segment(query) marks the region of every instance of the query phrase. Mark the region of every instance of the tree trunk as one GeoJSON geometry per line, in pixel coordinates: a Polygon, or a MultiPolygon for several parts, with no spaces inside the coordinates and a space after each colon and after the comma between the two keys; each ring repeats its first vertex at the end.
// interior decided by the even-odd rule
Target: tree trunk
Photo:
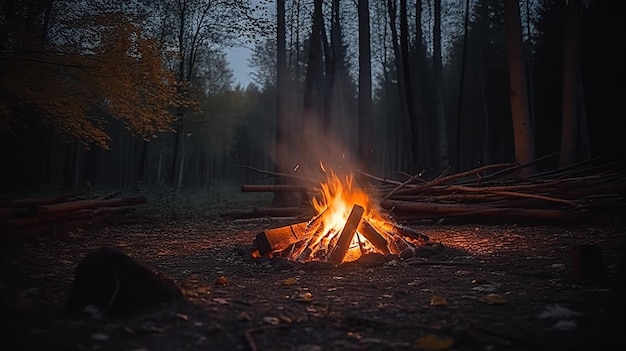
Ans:
{"type": "Polygon", "coordinates": [[[359,48],[359,74],[358,105],[359,127],[358,131],[359,159],[361,168],[367,172],[373,170],[374,154],[375,156],[374,146],[373,117],[373,110],[371,94],[372,92],[371,69],[370,35],[369,16],[369,0],[358,0],[358,7],[359,48]]]}
{"type": "Polygon", "coordinates": [[[409,53],[408,13],[407,10],[407,0],[400,0],[400,52],[402,64],[402,70],[404,85],[404,91],[402,92],[406,97],[409,127],[410,126],[412,151],[415,159],[416,166],[424,164],[423,150],[420,146],[421,139],[419,135],[419,128],[417,124],[417,116],[416,107],[414,101],[413,80],[411,72],[411,59],[409,53]]]}
{"type": "MultiPolygon", "coordinates": [[[[525,69],[522,44],[520,11],[518,0],[505,0],[505,6],[506,36],[510,87],[512,119],[513,125],[515,156],[516,162],[522,164],[531,161],[534,157],[534,139],[533,130],[530,119],[525,69]]],[[[535,171],[531,166],[522,170],[522,175],[529,175],[535,171]]]]}
{"type": "MultiPolygon", "coordinates": [[[[277,98],[276,96],[277,110],[276,133],[275,139],[275,171],[278,173],[285,173],[288,168],[288,154],[289,146],[287,141],[288,137],[288,122],[286,110],[286,103],[285,99],[287,95],[286,87],[287,81],[286,47],[285,14],[285,0],[277,0],[277,98]]],[[[282,205],[286,200],[284,193],[274,193],[273,201],[274,205],[282,205]]],[[[275,185],[282,185],[286,184],[286,177],[275,177],[275,185]]]]}
{"type": "Polygon", "coordinates": [[[449,163],[448,156],[447,130],[444,100],[443,85],[443,75],[441,49],[441,0],[435,0],[434,5],[433,45],[433,71],[436,99],[436,108],[437,114],[436,119],[438,146],[438,165],[439,170],[447,169],[449,163]]]}
{"type": "Polygon", "coordinates": [[[401,114],[402,116],[402,143],[405,155],[404,159],[409,160],[406,162],[412,166],[408,168],[417,168],[415,156],[413,150],[415,149],[413,143],[414,141],[411,135],[410,122],[410,115],[408,111],[407,99],[405,87],[403,68],[401,53],[398,42],[398,35],[396,25],[396,4],[395,0],[388,0],[387,2],[389,15],[393,49],[394,54],[396,71],[401,114]]]}
{"type": "Polygon", "coordinates": [[[305,82],[305,88],[303,106],[304,112],[309,118],[313,118],[315,127],[319,127],[319,114],[320,110],[319,105],[320,82],[321,64],[321,30],[323,22],[322,4],[323,0],[314,0],[315,6],[313,17],[313,24],[309,42],[309,50],[308,63],[305,82]]]}
{"type": "Polygon", "coordinates": [[[579,102],[580,62],[579,24],[580,0],[571,0],[566,6],[566,21],[565,40],[563,62],[564,70],[563,79],[563,108],[561,144],[560,151],[560,167],[575,163],[577,159],[578,144],[581,124],[586,123],[581,117],[583,116],[584,108],[579,102]]]}

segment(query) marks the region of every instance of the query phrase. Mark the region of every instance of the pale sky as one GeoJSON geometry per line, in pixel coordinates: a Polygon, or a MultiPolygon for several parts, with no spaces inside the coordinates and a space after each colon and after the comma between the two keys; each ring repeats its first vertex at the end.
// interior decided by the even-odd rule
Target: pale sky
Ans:
{"type": "Polygon", "coordinates": [[[241,84],[242,87],[247,87],[252,81],[251,73],[252,69],[249,65],[248,60],[251,54],[251,50],[249,48],[241,47],[236,47],[225,50],[229,64],[234,73],[235,82],[234,85],[241,84]]]}

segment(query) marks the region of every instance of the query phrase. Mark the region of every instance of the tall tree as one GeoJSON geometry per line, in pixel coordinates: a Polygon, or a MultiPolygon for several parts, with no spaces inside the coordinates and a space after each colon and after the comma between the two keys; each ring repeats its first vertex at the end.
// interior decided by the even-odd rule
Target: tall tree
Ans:
{"type": "Polygon", "coordinates": [[[415,151],[418,147],[417,140],[411,133],[411,115],[408,106],[409,102],[407,98],[405,77],[401,51],[398,41],[398,37],[396,20],[397,16],[397,5],[396,0],[387,0],[387,8],[390,21],[391,37],[393,48],[395,66],[399,99],[402,118],[402,127],[403,137],[402,143],[405,155],[405,159],[409,162],[412,169],[417,166],[415,151]]]}
{"type": "MultiPolygon", "coordinates": [[[[505,0],[506,39],[508,60],[511,108],[513,125],[515,156],[516,162],[523,163],[531,161],[534,157],[534,139],[533,126],[531,125],[528,101],[528,97],[522,41],[522,34],[520,12],[519,4],[518,0],[505,0]]],[[[527,167],[523,169],[523,175],[529,175],[534,171],[533,167],[527,167]]]]}
{"type": "MultiPolygon", "coordinates": [[[[286,99],[288,95],[287,78],[286,41],[285,14],[285,0],[277,0],[277,48],[276,52],[277,72],[277,91],[276,102],[277,106],[276,137],[276,141],[274,153],[275,161],[274,163],[276,172],[283,173],[287,168],[289,146],[287,141],[288,135],[288,124],[286,106],[286,99]]],[[[274,203],[279,204],[285,201],[284,197],[280,192],[274,194],[274,203]]],[[[285,178],[280,177],[276,179],[279,184],[286,184],[285,178]]]]}
{"type": "Polygon", "coordinates": [[[320,128],[320,112],[323,110],[319,107],[321,102],[320,95],[320,90],[322,86],[322,45],[321,43],[322,39],[321,35],[324,21],[322,8],[323,4],[323,0],[314,0],[314,9],[312,19],[313,23],[309,40],[309,51],[308,55],[303,106],[304,113],[310,120],[315,128],[320,128]]]}
{"type": "Polygon", "coordinates": [[[586,130],[587,122],[585,116],[584,100],[582,96],[582,88],[580,66],[580,50],[579,33],[581,4],[581,0],[571,0],[566,4],[565,36],[563,58],[563,108],[561,141],[560,154],[560,166],[565,166],[577,162],[577,154],[580,148],[581,153],[589,157],[589,147],[588,143],[582,141],[588,141],[586,130]]]}
{"type": "Polygon", "coordinates": [[[360,166],[367,171],[371,170],[373,166],[373,158],[375,154],[374,146],[373,119],[372,92],[371,69],[370,34],[369,0],[358,0],[358,7],[359,37],[359,77],[358,102],[359,130],[358,137],[360,166]]]}
{"type": "MultiPolygon", "coordinates": [[[[170,44],[174,49],[175,65],[174,69],[179,83],[179,93],[185,96],[191,96],[193,92],[192,78],[197,71],[202,51],[210,50],[215,46],[221,46],[230,44],[237,40],[237,36],[242,30],[241,26],[246,22],[241,20],[247,18],[246,14],[249,9],[242,2],[226,0],[207,1],[201,0],[180,0],[170,1],[162,0],[162,16],[167,25],[164,30],[170,33],[165,37],[167,48],[170,44]]],[[[180,105],[176,112],[177,119],[175,127],[176,134],[175,138],[170,183],[176,189],[182,185],[182,173],[184,169],[184,149],[185,117],[190,112],[188,106],[180,105]]]]}
{"type": "Polygon", "coordinates": [[[408,118],[411,135],[412,145],[412,149],[416,165],[424,165],[423,150],[420,146],[421,141],[419,127],[417,122],[418,118],[417,114],[413,84],[414,78],[412,71],[418,67],[411,68],[411,58],[409,46],[409,34],[408,21],[407,0],[400,0],[400,11],[399,15],[400,21],[400,53],[402,65],[402,70],[404,86],[404,91],[402,92],[405,96],[407,106],[408,118]]]}
{"type": "Polygon", "coordinates": [[[438,149],[438,167],[440,171],[447,168],[449,164],[448,155],[447,128],[444,99],[443,82],[442,50],[441,48],[441,0],[435,0],[433,4],[434,8],[433,35],[433,76],[435,88],[436,100],[436,108],[437,114],[436,118],[438,149]]]}

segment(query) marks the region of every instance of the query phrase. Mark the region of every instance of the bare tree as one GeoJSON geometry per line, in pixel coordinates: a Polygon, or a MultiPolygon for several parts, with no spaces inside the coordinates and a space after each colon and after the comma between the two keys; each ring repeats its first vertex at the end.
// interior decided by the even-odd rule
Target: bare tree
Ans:
{"type": "Polygon", "coordinates": [[[411,133],[411,115],[408,106],[409,102],[406,93],[406,86],[404,70],[404,66],[402,60],[401,50],[398,41],[398,37],[396,21],[397,15],[397,4],[395,0],[387,0],[387,6],[390,23],[391,37],[397,74],[397,84],[403,124],[403,139],[402,143],[406,157],[409,161],[415,167],[416,162],[414,150],[418,147],[417,140],[411,133]]]}
{"type": "Polygon", "coordinates": [[[434,7],[433,36],[433,76],[435,88],[436,100],[436,108],[437,114],[436,118],[438,149],[438,161],[440,170],[447,168],[449,164],[448,155],[447,130],[444,100],[443,83],[442,53],[441,50],[441,0],[434,0],[434,7]]]}
{"type": "MultiPolygon", "coordinates": [[[[534,157],[534,134],[530,119],[526,78],[523,54],[521,25],[520,12],[518,0],[505,0],[505,20],[510,89],[515,155],[516,162],[523,163],[531,161],[534,157]]],[[[531,174],[535,170],[531,167],[527,167],[523,169],[525,175],[531,174]]]]}
{"type": "Polygon", "coordinates": [[[359,126],[359,158],[362,168],[369,171],[373,166],[374,147],[373,124],[373,111],[371,92],[372,92],[371,71],[370,35],[369,16],[369,0],[358,0],[359,36],[359,77],[358,104],[359,126]]]}
{"type": "Polygon", "coordinates": [[[565,166],[576,162],[579,148],[587,159],[590,155],[587,134],[584,100],[582,96],[582,87],[580,67],[580,53],[579,32],[581,4],[581,0],[570,0],[566,7],[566,22],[565,41],[563,59],[564,72],[563,79],[563,107],[562,128],[560,152],[560,166],[565,166]]]}
{"type": "MultiPolygon", "coordinates": [[[[277,98],[276,96],[277,108],[276,137],[274,162],[276,172],[283,173],[287,165],[288,151],[287,139],[288,137],[288,124],[285,98],[287,97],[287,73],[286,50],[285,10],[285,0],[277,0],[277,49],[276,53],[277,63],[277,98]]],[[[278,192],[274,196],[274,203],[279,204],[285,200],[278,192]]],[[[275,180],[280,184],[285,184],[285,178],[279,177],[275,180]]]]}

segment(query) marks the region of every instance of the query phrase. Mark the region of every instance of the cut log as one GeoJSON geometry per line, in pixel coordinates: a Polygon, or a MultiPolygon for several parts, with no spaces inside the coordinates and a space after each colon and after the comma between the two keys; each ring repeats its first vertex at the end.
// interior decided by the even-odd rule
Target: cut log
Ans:
{"type": "Polygon", "coordinates": [[[266,230],[256,235],[253,243],[261,255],[267,255],[275,251],[282,250],[294,243],[303,240],[312,235],[307,233],[307,221],[295,224],[266,230]]]}
{"type": "Polygon", "coordinates": [[[397,224],[393,224],[394,234],[406,237],[420,241],[425,242],[429,241],[429,237],[422,233],[408,227],[401,225],[397,224]]]}
{"type": "Polygon", "coordinates": [[[386,255],[390,253],[387,240],[372,227],[370,223],[366,220],[362,220],[359,225],[357,231],[362,235],[381,253],[386,255]]]}
{"type": "Polygon", "coordinates": [[[134,196],[136,197],[116,198],[100,200],[82,200],[49,205],[37,206],[36,209],[38,213],[45,214],[50,214],[74,211],[81,209],[86,209],[102,207],[111,207],[140,204],[148,202],[146,196],[134,196]]]}
{"type": "Polygon", "coordinates": [[[336,244],[334,245],[333,250],[330,255],[329,262],[338,265],[342,262],[349,248],[349,246],[362,218],[364,212],[364,208],[355,204],[352,209],[343,229],[340,234],[336,244]]]}

